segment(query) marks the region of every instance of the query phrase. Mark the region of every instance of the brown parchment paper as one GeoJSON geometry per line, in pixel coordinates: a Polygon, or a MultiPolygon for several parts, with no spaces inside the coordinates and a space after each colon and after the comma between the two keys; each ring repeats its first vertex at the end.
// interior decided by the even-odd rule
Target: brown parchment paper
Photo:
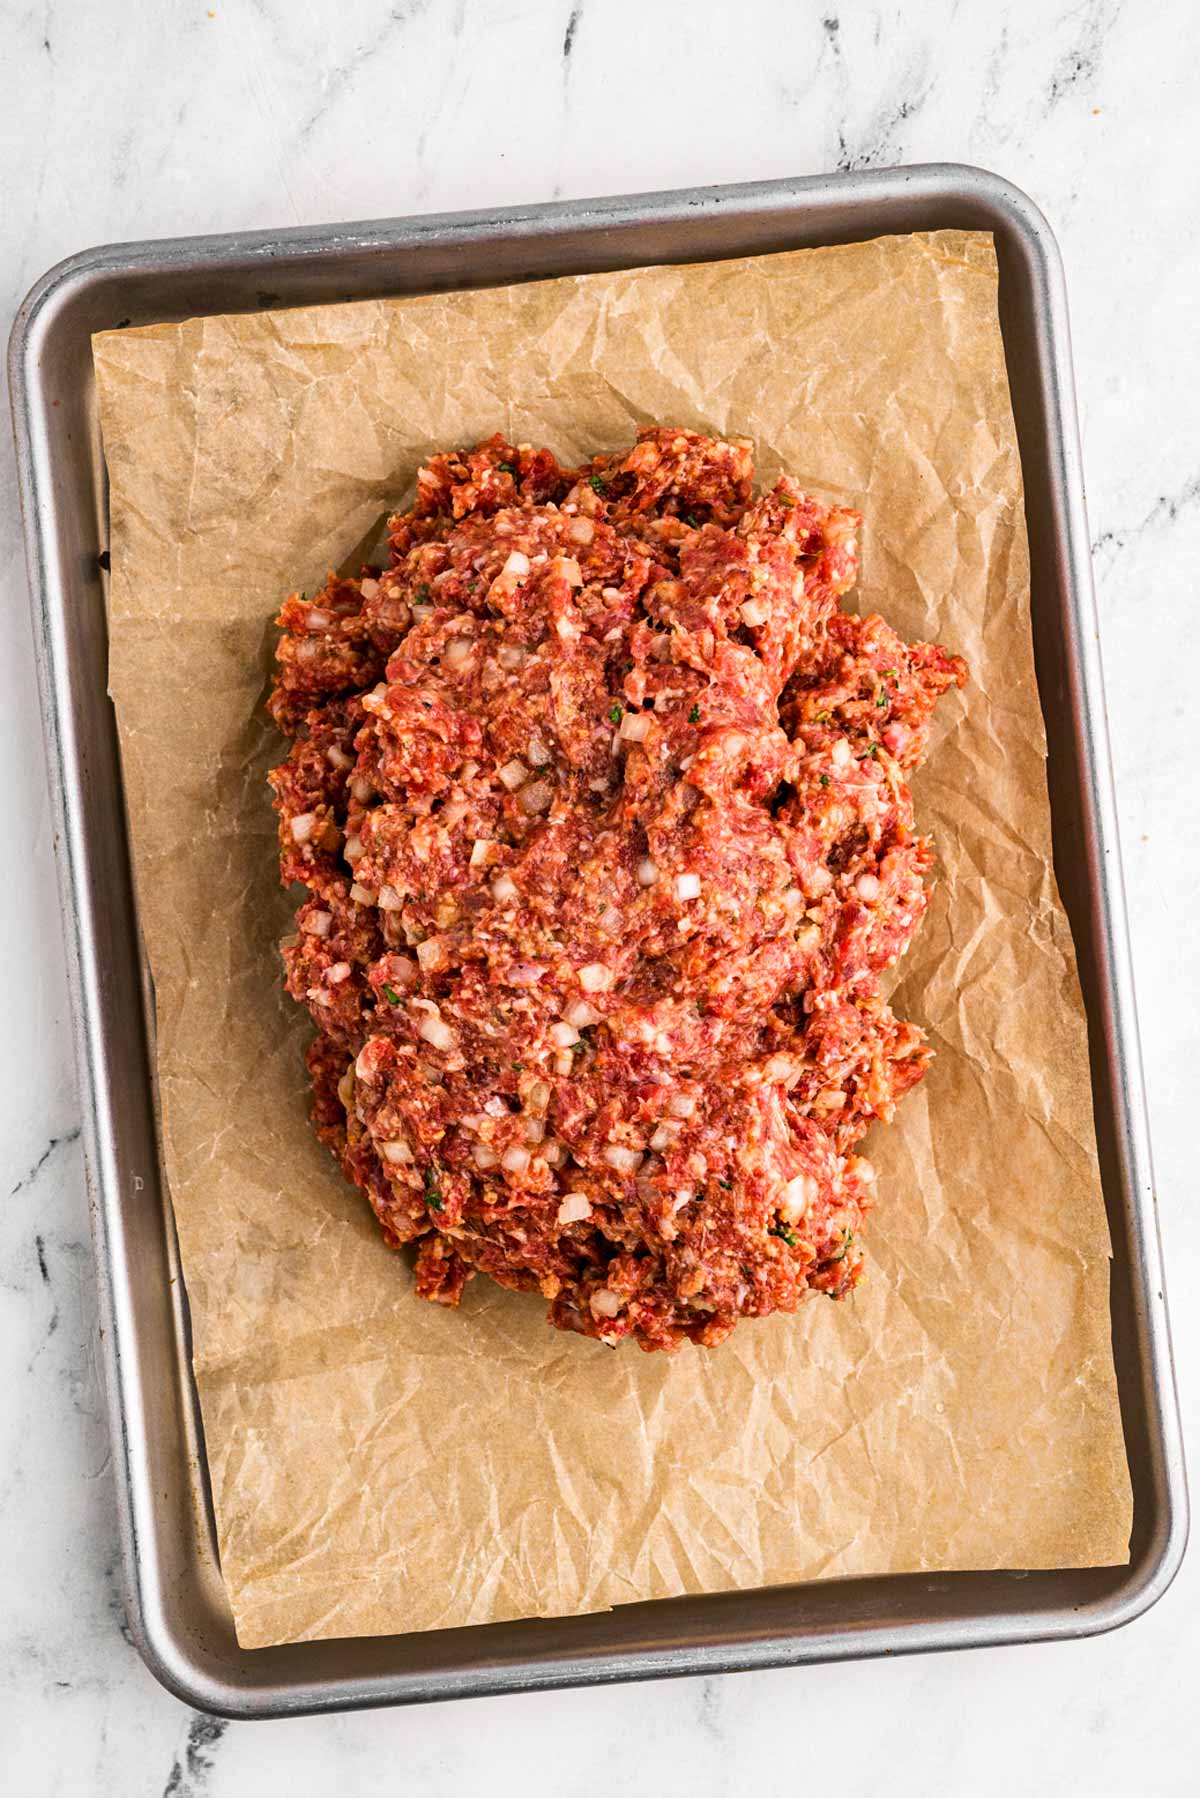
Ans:
{"type": "Polygon", "coordinates": [[[1108,1564],[1125,1561],[1132,1508],[1109,1349],[1108,1260],[1073,946],[1051,872],[1043,733],[1032,668],[1021,477],[997,320],[995,255],[988,236],[948,232],[737,261],[109,332],[94,341],[111,496],[111,680],[122,744],[143,931],[155,978],[162,1133],[185,1270],[223,1569],[243,1645],[580,1612],[652,1597],[863,1573],[1108,1564]],[[926,1083],[866,1145],[880,1172],[869,1283],[849,1302],[742,1326],[720,1350],[654,1357],[551,1332],[539,1303],[475,1281],[458,1315],[414,1299],[408,1269],[309,1132],[302,1050],[310,1026],[282,991],[275,942],[290,926],[263,774],[283,750],[261,709],[274,638],[269,621],[289,587],[316,587],[404,496],[424,453],[500,430],[573,459],[624,442],[650,420],[754,438],[764,480],[783,467],[865,512],[860,605],[967,655],[973,683],[945,702],[931,758],[917,781],[919,822],[934,832],[941,862],[931,911],[904,964],[897,1007],[926,1026],[939,1056],[926,1083]]]}

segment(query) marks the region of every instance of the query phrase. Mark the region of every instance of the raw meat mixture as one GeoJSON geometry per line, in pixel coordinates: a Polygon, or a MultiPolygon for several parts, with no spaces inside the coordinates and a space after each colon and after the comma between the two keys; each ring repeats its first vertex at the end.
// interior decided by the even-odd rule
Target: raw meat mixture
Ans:
{"type": "Polygon", "coordinates": [[[787,476],[756,500],[750,445],[653,427],[628,450],[567,470],[548,452],[500,440],[434,457],[420,472],[414,508],[390,521],[390,564],[286,600],[271,712],[294,746],[273,776],[284,880],[308,889],[283,952],[288,990],[309,1009],[319,1031],[309,1051],[317,1129],[394,1244],[414,1243],[417,1292],[452,1307],[474,1274],[545,1296],[552,1324],[612,1343],[632,1336],[645,1350],[721,1342],[740,1319],[793,1310],[810,1291],[843,1298],[862,1278],[861,1235],[875,1176],[858,1142],[923,1075],[930,1055],[919,1029],[895,1017],[879,988],[922,918],[932,849],[915,831],[907,778],[925,750],[935,700],[966,678],[962,659],[838,607],[856,578],[857,513],[816,500],[787,476]]]}

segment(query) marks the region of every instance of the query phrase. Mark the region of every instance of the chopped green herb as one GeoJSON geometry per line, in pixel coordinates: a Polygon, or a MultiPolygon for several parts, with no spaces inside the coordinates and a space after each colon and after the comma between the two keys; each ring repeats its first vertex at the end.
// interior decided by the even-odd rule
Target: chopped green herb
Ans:
{"type": "Polygon", "coordinates": [[[525,1068],[523,1062],[517,1061],[512,1064],[513,1071],[520,1072],[525,1068]]]}
{"type": "Polygon", "coordinates": [[[384,984],[381,989],[385,998],[390,1004],[397,1005],[401,1003],[401,995],[395,988],[388,984],[384,984]]]}
{"type": "Polygon", "coordinates": [[[427,584],[421,584],[417,587],[415,597],[417,603],[428,603],[431,599],[431,590],[427,584]]]}
{"type": "Polygon", "coordinates": [[[479,581],[468,583],[467,590],[468,592],[473,593],[477,591],[479,587],[479,581]]]}
{"type": "Polygon", "coordinates": [[[882,670],[882,674],[884,678],[898,678],[898,671],[894,668],[882,670]]]}
{"type": "Polygon", "coordinates": [[[853,1230],[847,1226],[844,1233],[844,1239],[840,1252],[831,1258],[831,1264],[837,1264],[844,1260],[853,1241],[853,1230]]]}
{"type": "Polygon", "coordinates": [[[718,1184],[722,1190],[731,1190],[733,1182],[729,1180],[721,1179],[718,1184]]]}
{"type": "Polygon", "coordinates": [[[615,725],[620,723],[623,715],[623,707],[619,704],[615,704],[611,707],[608,715],[611,722],[615,725]]]}
{"type": "Polygon", "coordinates": [[[681,521],[691,528],[699,528],[700,524],[699,520],[694,514],[688,513],[680,513],[681,521]]]}
{"type": "Polygon", "coordinates": [[[795,1232],[788,1225],[778,1224],[772,1227],[771,1233],[784,1240],[788,1245],[793,1247],[797,1246],[799,1240],[795,1232]]]}
{"type": "Polygon", "coordinates": [[[823,773],[820,776],[820,785],[827,787],[829,784],[829,776],[823,773]]]}
{"type": "Polygon", "coordinates": [[[596,474],[589,476],[589,484],[597,494],[603,495],[607,489],[607,484],[603,478],[596,474]]]}
{"type": "Polygon", "coordinates": [[[827,723],[831,721],[832,715],[827,709],[816,713],[815,718],[817,722],[823,723],[827,723]]]}
{"type": "Polygon", "coordinates": [[[517,470],[515,466],[507,462],[502,462],[497,465],[499,471],[504,472],[516,478],[517,470]]]}
{"type": "Polygon", "coordinates": [[[875,703],[877,707],[883,707],[888,704],[888,695],[882,690],[878,695],[875,703]]]}
{"type": "Polygon", "coordinates": [[[306,590],[301,591],[299,597],[302,602],[306,602],[308,597],[306,590]]]}
{"type": "Polygon", "coordinates": [[[872,743],[868,751],[868,756],[873,759],[877,759],[878,755],[878,744],[872,743]]]}
{"type": "Polygon", "coordinates": [[[440,1171],[436,1163],[428,1168],[425,1175],[425,1189],[422,1196],[427,1206],[438,1213],[444,1209],[444,1203],[441,1194],[438,1177],[440,1171]]]}
{"type": "Polygon", "coordinates": [[[778,495],[780,503],[786,507],[791,508],[795,506],[796,502],[794,498],[785,493],[778,495]]]}
{"type": "Polygon", "coordinates": [[[698,703],[692,706],[688,715],[688,722],[694,724],[699,723],[701,718],[701,711],[698,703]]]}

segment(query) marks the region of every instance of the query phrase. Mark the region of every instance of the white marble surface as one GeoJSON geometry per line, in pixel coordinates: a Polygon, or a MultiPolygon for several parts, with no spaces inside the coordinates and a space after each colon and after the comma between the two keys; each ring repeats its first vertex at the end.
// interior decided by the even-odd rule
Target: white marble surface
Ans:
{"type": "MultiPolygon", "coordinates": [[[[1200,19],[1191,0],[1051,0],[874,6],[770,0],[216,0],[0,4],[7,94],[0,115],[0,306],[7,314],[46,265],[98,240],[330,220],[945,158],[995,167],[1035,195],[1060,233],[1070,284],[1114,748],[1185,1427],[1200,1423],[1200,1332],[1189,1289],[1200,1277],[1200,1221],[1193,1200],[1199,970],[1195,926],[1200,849],[1189,819],[1200,637],[1193,576],[1200,550],[1200,439],[1195,321],[1200,255],[1194,92],[1200,83],[1200,19]]],[[[1199,1756],[1200,1562],[1193,1558],[1159,1608],[1124,1632],[1088,1643],[541,1696],[289,1724],[225,1725],[192,1715],[153,1683],[125,1636],[116,1590],[111,1466],[97,1369],[95,1308],[50,837],[8,433],[0,441],[0,702],[9,871],[0,893],[5,960],[0,1255],[0,1742],[7,1790],[25,1795],[470,1793],[484,1789],[580,1798],[639,1768],[635,1789],[707,1795],[831,1788],[847,1794],[1193,1793],[1199,1756]]]]}

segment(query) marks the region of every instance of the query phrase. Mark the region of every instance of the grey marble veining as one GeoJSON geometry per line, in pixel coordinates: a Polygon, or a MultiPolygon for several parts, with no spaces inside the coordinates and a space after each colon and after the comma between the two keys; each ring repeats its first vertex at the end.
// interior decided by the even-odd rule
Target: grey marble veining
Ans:
{"type": "MultiPolygon", "coordinates": [[[[7,96],[0,117],[0,280],[7,312],[44,267],[87,242],[369,216],[947,158],[990,165],[1025,187],[1052,218],[1067,261],[1115,762],[1185,1420],[1196,1434],[1200,1331],[1188,1294],[1200,1274],[1200,1210],[1192,1203],[1200,976],[1193,921],[1200,860],[1187,797],[1200,636],[1200,446],[1195,319],[1200,279],[1200,185],[1196,180],[1200,18],[1191,0],[1012,0],[871,5],[754,0],[712,7],[689,0],[248,0],[138,8],[0,0],[7,96]]],[[[1191,1694],[1200,1668],[1200,1575],[1191,1562],[1158,1610],[1123,1633],[1090,1643],[543,1696],[277,1725],[226,1724],[193,1715],[153,1684],[123,1629],[86,1204],[10,445],[0,434],[0,699],[7,826],[0,1243],[0,1725],[6,1790],[103,1798],[241,1798],[242,1794],[544,1793],[581,1798],[624,1782],[672,1797],[832,1789],[844,1795],[1193,1793],[1200,1734],[1191,1694]]]]}

